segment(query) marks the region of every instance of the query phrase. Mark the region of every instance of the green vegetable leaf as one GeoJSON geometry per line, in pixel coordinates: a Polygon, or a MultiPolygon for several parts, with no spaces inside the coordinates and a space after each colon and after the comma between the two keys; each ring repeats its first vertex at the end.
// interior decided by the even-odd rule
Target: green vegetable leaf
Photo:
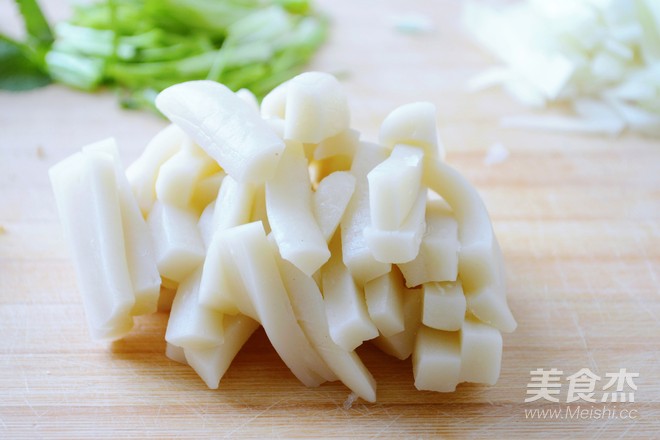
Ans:
{"type": "Polygon", "coordinates": [[[36,41],[38,45],[49,46],[53,41],[53,35],[49,25],[43,14],[42,10],[36,0],[15,0],[23,17],[27,34],[30,37],[36,41]]]}
{"type": "Polygon", "coordinates": [[[44,86],[51,82],[49,76],[42,71],[38,65],[34,63],[30,57],[26,55],[26,50],[23,45],[3,36],[0,36],[0,89],[15,91],[24,91],[44,86]]]}
{"type": "Polygon", "coordinates": [[[74,6],[71,19],[56,24],[52,31],[36,0],[15,0],[24,18],[27,40],[19,43],[7,38],[0,40],[0,87],[15,90],[25,90],[47,84],[50,79],[80,89],[92,91],[104,85],[117,90],[122,106],[129,108],[154,108],[153,101],[158,92],[171,85],[188,80],[209,79],[221,82],[235,90],[246,86],[260,98],[279,83],[294,76],[324,40],[327,22],[313,13],[309,0],[98,0],[74,6]]]}

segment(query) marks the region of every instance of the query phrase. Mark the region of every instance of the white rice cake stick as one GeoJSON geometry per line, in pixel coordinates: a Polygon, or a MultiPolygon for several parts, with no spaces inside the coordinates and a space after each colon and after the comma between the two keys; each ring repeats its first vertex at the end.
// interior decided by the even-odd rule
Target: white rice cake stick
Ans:
{"type": "Polygon", "coordinates": [[[286,88],[285,123],[284,139],[294,140],[304,143],[317,144],[342,132],[349,128],[350,112],[345,94],[341,85],[335,77],[329,74],[320,72],[305,72],[288,81],[286,88]]]}
{"type": "Polygon", "coordinates": [[[404,331],[388,337],[381,335],[377,338],[373,340],[374,345],[387,354],[402,360],[406,359],[412,354],[418,329],[421,324],[422,302],[422,289],[406,289],[403,306],[404,314],[404,331]]]}
{"type": "Polygon", "coordinates": [[[336,231],[350,201],[355,189],[355,177],[348,172],[342,171],[338,171],[332,173],[324,178],[319,184],[313,195],[313,212],[326,242],[329,242],[336,231]]]}
{"type": "Polygon", "coordinates": [[[250,215],[250,222],[261,221],[264,228],[266,234],[270,234],[271,229],[270,224],[268,219],[266,203],[265,185],[258,185],[255,190],[251,214],[250,215]]]}
{"type": "Polygon", "coordinates": [[[224,341],[222,344],[216,347],[204,349],[190,348],[184,348],[185,358],[187,362],[195,371],[210,389],[217,389],[221,379],[228,369],[231,363],[245,343],[249,340],[250,336],[259,328],[259,323],[251,318],[240,314],[235,316],[225,316],[223,325],[224,341]]]}
{"type": "Polygon", "coordinates": [[[258,321],[258,315],[241,279],[235,262],[231,255],[227,239],[230,229],[222,229],[216,231],[208,248],[203,267],[199,298],[200,304],[226,314],[234,315],[241,313],[258,321]]]}
{"type": "Polygon", "coordinates": [[[360,397],[372,403],[376,400],[376,382],[371,374],[354,351],[348,351],[342,348],[333,341],[329,333],[329,327],[325,311],[322,294],[313,278],[307,276],[289,262],[285,260],[275,251],[277,262],[283,281],[291,299],[292,306],[297,319],[306,335],[316,350],[329,367],[344,384],[360,397]]]}
{"type": "Polygon", "coordinates": [[[460,244],[458,240],[458,230],[457,223],[450,209],[440,200],[431,200],[427,202],[426,213],[426,231],[423,237],[418,255],[413,261],[398,265],[405,279],[407,287],[413,287],[430,282],[456,281],[458,273],[458,256],[460,244]]]}
{"type": "Polygon", "coordinates": [[[214,200],[206,206],[202,212],[197,223],[197,226],[201,237],[205,247],[208,248],[210,244],[213,237],[214,230],[214,226],[213,221],[215,208],[216,204],[216,200],[214,200]]]}
{"type": "Polygon", "coordinates": [[[289,261],[306,274],[311,275],[315,272],[327,261],[330,256],[327,243],[314,216],[312,205],[312,191],[307,165],[307,161],[297,146],[290,144],[285,151],[281,159],[273,179],[266,182],[266,204],[268,217],[272,233],[277,243],[283,258],[289,261]]]}
{"type": "Polygon", "coordinates": [[[284,140],[284,135],[285,123],[284,119],[276,118],[265,119],[266,124],[271,128],[278,138],[284,140]]]}
{"type": "Polygon", "coordinates": [[[52,167],[49,172],[65,240],[69,245],[91,335],[94,339],[120,339],[132,328],[133,322],[130,314],[135,302],[126,259],[118,192],[113,161],[108,155],[100,152],[90,151],[74,154],[52,167]]]}
{"type": "Polygon", "coordinates": [[[198,212],[202,212],[208,205],[216,200],[219,192],[219,189],[226,174],[224,171],[220,170],[200,179],[194,187],[190,202],[191,208],[198,212]]]}
{"type": "Polygon", "coordinates": [[[459,332],[449,332],[437,330],[421,326],[417,334],[413,356],[413,370],[415,387],[419,390],[424,390],[440,392],[454,392],[459,381],[459,377],[461,369],[461,349],[459,332]]]}
{"type": "Polygon", "coordinates": [[[424,151],[420,148],[403,144],[396,144],[388,158],[373,168],[367,175],[369,191],[369,201],[372,227],[382,230],[396,230],[400,228],[405,220],[409,215],[420,191],[423,166],[424,151]]]}
{"type": "Polygon", "coordinates": [[[241,88],[235,92],[236,96],[246,103],[256,114],[260,114],[260,108],[258,100],[254,94],[250,90],[245,88],[241,88]]]}
{"type": "Polygon", "coordinates": [[[113,161],[118,191],[120,209],[122,221],[123,239],[126,252],[126,259],[135,300],[131,314],[136,315],[150,314],[156,312],[159,298],[161,281],[154,252],[154,245],[146,223],[131,189],[130,185],[124,172],[115,139],[108,139],[84,147],[82,151],[98,151],[109,155],[113,161]]]}
{"type": "Polygon", "coordinates": [[[460,381],[479,383],[493,385],[497,382],[500,374],[502,351],[502,337],[500,331],[471,317],[467,317],[464,322],[460,332],[461,350],[461,362],[460,381]]]}
{"type": "Polygon", "coordinates": [[[127,168],[126,174],[143,216],[147,216],[156,198],[155,186],[160,167],[164,162],[180,150],[182,144],[187,138],[186,134],[177,126],[172,124],[159,132],[147,145],[140,157],[127,168]]]}
{"type": "Polygon", "coordinates": [[[333,157],[320,160],[315,160],[311,161],[309,169],[310,175],[313,187],[318,188],[319,183],[326,177],[331,174],[338,171],[350,171],[352,163],[352,158],[344,155],[331,156],[333,157]]]}
{"type": "Polygon", "coordinates": [[[277,267],[272,250],[261,224],[255,222],[234,227],[225,231],[228,247],[246,291],[257,313],[259,320],[274,348],[295,376],[306,386],[317,386],[327,380],[334,380],[334,375],[311,345],[297,321],[277,267]]]}
{"type": "Polygon", "coordinates": [[[404,315],[403,308],[405,289],[402,276],[398,270],[393,270],[388,273],[366,283],[364,288],[367,307],[369,315],[378,329],[380,334],[386,337],[391,336],[404,331],[404,315]]]}
{"type": "Polygon", "coordinates": [[[357,285],[350,272],[342,262],[340,253],[341,243],[336,236],[331,243],[332,255],[329,261],[321,270],[322,278],[322,287],[330,335],[335,343],[347,351],[351,351],[361,345],[363,341],[372,339],[378,336],[378,330],[370,318],[368,313],[363,289],[357,285]]]}
{"type": "Polygon", "coordinates": [[[225,176],[219,190],[215,205],[215,209],[213,217],[213,231],[223,230],[245,223],[249,221],[257,185],[250,183],[240,183],[230,176],[225,176]]]}
{"type": "Polygon", "coordinates": [[[165,203],[180,208],[185,209],[190,207],[195,188],[201,180],[219,170],[217,163],[204,153],[191,148],[184,147],[163,163],[160,168],[156,181],[156,198],[165,203]]]}
{"type": "Polygon", "coordinates": [[[337,156],[345,156],[350,158],[354,157],[356,151],[359,145],[360,132],[353,129],[348,129],[336,135],[326,139],[317,144],[313,152],[313,160],[322,160],[337,156]]]}
{"type": "Polygon", "coordinates": [[[215,159],[227,173],[239,182],[263,182],[273,176],[284,147],[284,143],[252,108],[225,86],[213,81],[202,80],[185,82],[167,88],[160,93],[156,99],[156,107],[173,122],[179,126],[205,150],[208,155],[215,159]]]}
{"type": "Polygon", "coordinates": [[[287,89],[289,81],[287,81],[282,83],[269,92],[262,100],[260,107],[261,116],[266,120],[274,119],[284,121],[286,115],[285,108],[286,110],[287,89]]]}
{"type": "Polygon", "coordinates": [[[179,283],[195,269],[202,264],[205,254],[205,249],[197,227],[197,218],[192,211],[181,209],[156,201],[149,215],[147,222],[153,238],[155,252],[159,271],[162,277],[179,283]]]}
{"type": "Polygon", "coordinates": [[[199,304],[199,288],[201,277],[201,268],[197,270],[180,283],[171,308],[165,338],[168,343],[184,348],[192,348],[203,349],[216,347],[222,344],[224,340],[223,327],[223,314],[199,304]]]}
{"type": "Polygon", "coordinates": [[[166,349],[165,353],[166,357],[173,361],[184,365],[188,365],[183,348],[174,345],[166,342],[166,349]]]}
{"type": "Polygon", "coordinates": [[[503,259],[486,209],[478,193],[462,175],[439,160],[425,160],[424,184],[437,193],[447,202],[452,209],[458,224],[458,232],[461,248],[459,255],[459,269],[468,309],[480,320],[506,332],[514,331],[517,324],[507,304],[504,277],[503,259]]]}
{"type": "Polygon", "coordinates": [[[424,186],[416,196],[414,205],[406,219],[399,229],[395,230],[385,230],[370,226],[365,227],[364,232],[364,238],[375,260],[384,263],[404,263],[414,260],[418,254],[426,226],[425,221],[425,213],[427,198],[427,192],[424,186]]]}
{"type": "Polygon", "coordinates": [[[388,157],[389,150],[374,144],[361,142],[353,161],[350,172],[356,179],[354,192],[340,223],[341,227],[342,259],[359,285],[363,285],[370,280],[389,272],[391,264],[376,261],[365,240],[364,229],[371,224],[367,175],[373,168],[388,157]]]}
{"type": "Polygon", "coordinates": [[[437,111],[435,105],[429,102],[415,102],[400,106],[391,112],[383,121],[380,128],[379,139],[380,144],[388,148],[392,148],[397,144],[401,143],[416,146],[423,148],[426,154],[431,157],[444,157],[444,151],[439,141],[436,118],[437,111]]]}
{"type": "Polygon", "coordinates": [[[438,330],[451,331],[457,331],[461,329],[466,313],[466,301],[460,280],[455,282],[435,283],[427,283],[423,285],[423,310],[422,321],[424,325],[438,330]]]}

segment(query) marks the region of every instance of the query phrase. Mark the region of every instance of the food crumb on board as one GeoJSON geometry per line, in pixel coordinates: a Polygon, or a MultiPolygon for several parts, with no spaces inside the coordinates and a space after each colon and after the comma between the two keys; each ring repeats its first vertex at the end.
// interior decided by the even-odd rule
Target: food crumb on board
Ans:
{"type": "Polygon", "coordinates": [[[0,235],[3,234],[5,234],[7,231],[4,226],[0,225],[0,235]]]}
{"type": "Polygon", "coordinates": [[[44,150],[42,146],[37,146],[36,150],[36,154],[37,158],[42,159],[44,159],[46,155],[44,150]]]}
{"type": "Polygon", "coordinates": [[[343,409],[346,410],[352,409],[351,408],[353,404],[358,398],[357,394],[351,392],[347,397],[343,404],[343,409]]]}
{"type": "Polygon", "coordinates": [[[427,17],[420,13],[407,13],[393,18],[393,26],[396,31],[407,34],[423,34],[431,32],[433,29],[433,22],[427,17]]]}
{"type": "Polygon", "coordinates": [[[500,142],[496,142],[489,147],[483,162],[486,165],[493,165],[501,163],[505,161],[509,157],[510,153],[508,149],[500,142]]]}

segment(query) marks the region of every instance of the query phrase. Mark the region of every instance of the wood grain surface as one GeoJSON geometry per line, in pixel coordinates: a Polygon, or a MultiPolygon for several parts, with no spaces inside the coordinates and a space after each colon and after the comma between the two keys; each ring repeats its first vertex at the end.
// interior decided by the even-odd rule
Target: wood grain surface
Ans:
{"type": "MultiPolygon", "coordinates": [[[[462,385],[451,395],[414,390],[410,361],[397,361],[366,345],[358,351],[378,382],[378,403],[359,402],[344,407],[349,391],[338,382],[307,389],[297,382],[259,330],[235,360],[217,391],[208,390],[191,369],[171,362],[164,355],[165,314],[142,317],[128,338],[112,344],[95,343],[89,338],[71,264],[64,246],[47,175],[47,168],[87,143],[110,136],[117,137],[125,163],[131,162],[165,122],[150,114],[121,111],[111,93],[88,95],[57,86],[21,94],[0,93],[0,438],[305,438],[658,438],[660,429],[660,142],[628,134],[617,138],[577,136],[500,128],[497,118],[525,110],[500,91],[472,94],[463,91],[466,78],[494,62],[461,34],[459,1],[316,1],[332,20],[332,37],[309,68],[339,73],[351,100],[353,125],[373,140],[383,117],[397,105],[421,99],[436,102],[441,133],[451,163],[476,185],[488,207],[506,259],[510,305],[520,325],[516,332],[505,336],[501,378],[495,386],[462,385]],[[532,369],[562,369],[563,379],[585,367],[602,377],[623,368],[638,373],[634,403],[566,403],[567,385],[564,381],[559,402],[524,402],[532,369]],[[626,409],[627,418],[538,419],[526,417],[525,410],[576,408],[626,409]],[[412,12],[424,15],[434,24],[431,32],[412,36],[395,31],[394,22],[412,12]],[[510,157],[499,165],[484,164],[487,148],[498,141],[510,151],[510,157]]],[[[18,31],[9,0],[0,3],[0,27],[18,31]]],[[[65,17],[68,9],[57,1],[45,2],[50,17],[65,17]]]]}

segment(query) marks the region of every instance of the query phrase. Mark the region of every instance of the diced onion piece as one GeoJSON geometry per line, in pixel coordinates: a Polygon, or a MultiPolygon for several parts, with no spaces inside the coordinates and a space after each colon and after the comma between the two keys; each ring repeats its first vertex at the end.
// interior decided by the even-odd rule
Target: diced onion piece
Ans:
{"type": "Polygon", "coordinates": [[[404,322],[403,301],[405,286],[404,288],[403,279],[399,271],[395,270],[391,270],[390,272],[366,283],[364,287],[367,307],[369,315],[382,336],[388,337],[404,331],[404,322]]]}
{"type": "Polygon", "coordinates": [[[427,203],[426,212],[426,228],[417,257],[410,262],[399,265],[408,287],[414,287],[429,282],[456,281],[458,273],[458,259],[459,247],[457,223],[451,211],[439,200],[431,200],[427,203]]]}
{"type": "Polygon", "coordinates": [[[390,264],[376,261],[366,242],[363,229],[371,224],[367,175],[375,166],[388,158],[389,150],[377,145],[362,142],[356,153],[350,172],[356,178],[355,190],[340,223],[341,227],[341,239],[342,247],[341,254],[344,262],[357,282],[361,285],[388,272],[391,268],[390,264]]]}
{"type": "Polygon", "coordinates": [[[405,360],[412,354],[415,342],[415,337],[421,324],[422,304],[422,289],[407,289],[404,293],[403,307],[404,315],[404,331],[387,337],[382,335],[372,341],[380,350],[388,354],[401,360],[405,360]]]}
{"type": "Polygon", "coordinates": [[[599,51],[594,57],[591,62],[591,71],[593,75],[606,81],[621,81],[624,75],[626,68],[622,59],[618,56],[608,52],[609,51],[599,51]]]}
{"type": "Polygon", "coordinates": [[[217,389],[221,379],[224,375],[240,350],[250,337],[259,327],[258,322],[244,315],[239,315],[233,316],[225,316],[223,323],[224,342],[220,346],[203,349],[188,347],[184,348],[185,358],[187,362],[195,371],[210,389],[217,389]]]}
{"type": "Polygon", "coordinates": [[[506,11],[484,6],[470,1],[464,11],[464,23],[477,41],[514,69],[523,79],[531,84],[542,93],[545,98],[552,99],[557,98],[565,85],[574,73],[575,67],[567,57],[562,54],[542,47],[537,43],[539,32],[550,32],[545,23],[539,20],[534,16],[527,15],[524,9],[528,6],[523,3],[518,3],[506,11]]]}
{"type": "Polygon", "coordinates": [[[333,252],[329,261],[322,269],[322,287],[327,318],[332,339],[338,345],[349,352],[361,345],[363,341],[372,339],[378,336],[378,330],[370,318],[368,313],[363,289],[357,285],[349,271],[343,263],[339,251],[341,244],[337,236],[331,244],[333,252]]]}
{"type": "Polygon", "coordinates": [[[355,177],[348,172],[342,171],[338,171],[330,174],[323,179],[319,184],[313,196],[313,212],[323,236],[328,243],[332,238],[346,210],[355,189],[355,177]]]}
{"type": "Polygon", "coordinates": [[[199,291],[201,276],[201,267],[181,282],[178,289],[172,305],[165,337],[167,342],[185,349],[189,347],[200,349],[216,347],[222,344],[224,340],[223,327],[223,314],[199,304],[199,291]]]}
{"type": "Polygon", "coordinates": [[[423,149],[426,155],[433,157],[444,157],[444,150],[439,142],[437,130],[436,113],[437,113],[435,105],[429,102],[416,102],[399,106],[391,112],[383,121],[380,128],[379,139],[380,144],[391,149],[398,144],[405,144],[419,147],[423,149]]]}
{"type": "Polygon", "coordinates": [[[109,155],[95,151],[74,154],[53,166],[49,172],[65,240],[69,245],[91,335],[96,339],[117,339],[125,335],[134,326],[130,314],[135,302],[126,259],[118,192],[114,166],[109,155]]]}
{"type": "Polygon", "coordinates": [[[188,148],[183,148],[176,153],[161,165],[156,182],[156,195],[157,199],[163,202],[179,208],[185,209],[189,207],[194,193],[194,190],[200,180],[219,170],[217,164],[210,158],[204,154],[199,154],[192,149],[188,148]]]}
{"type": "Polygon", "coordinates": [[[143,215],[147,216],[156,198],[155,186],[160,166],[180,149],[182,144],[187,137],[185,134],[178,126],[171,124],[156,135],[147,145],[143,153],[126,169],[126,174],[143,215]]]}
{"type": "Polygon", "coordinates": [[[489,146],[483,161],[484,164],[489,166],[499,164],[505,161],[509,157],[510,153],[508,149],[500,142],[495,142],[489,146]]]}
{"type": "Polygon", "coordinates": [[[416,389],[443,392],[454,392],[458,383],[461,370],[461,349],[459,332],[450,332],[437,330],[422,326],[417,333],[412,363],[416,389]]]}
{"type": "Polygon", "coordinates": [[[408,216],[420,193],[424,152],[421,148],[411,146],[403,144],[396,144],[388,158],[372,169],[367,175],[369,190],[369,197],[371,220],[371,225],[375,228],[383,230],[398,230],[408,216]]]}
{"type": "Polygon", "coordinates": [[[604,134],[615,135],[621,133],[625,127],[625,123],[620,118],[610,119],[588,118],[580,117],[551,115],[515,115],[502,118],[500,122],[503,128],[517,128],[554,131],[559,132],[570,132],[594,134],[604,134]]]}
{"type": "Polygon", "coordinates": [[[489,219],[488,213],[478,193],[465,178],[452,168],[438,160],[426,160],[423,181],[429,188],[442,196],[452,209],[457,220],[459,238],[461,245],[459,256],[459,270],[469,309],[479,319],[505,332],[513,331],[517,324],[507,304],[504,279],[503,259],[489,219]]]}
{"type": "Polygon", "coordinates": [[[306,386],[317,386],[326,380],[334,380],[334,375],[312,347],[297,321],[277,267],[272,250],[261,224],[255,222],[234,227],[225,231],[227,244],[246,291],[257,313],[259,319],[274,348],[295,376],[306,386]]]}
{"type": "Polygon", "coordinates": [[[177,282],[181,281],[203,262],[205,254],[205,248],[197,227],[197,218],[192,211],[181,209],[156,201],[152,208],[147,221],[153,238],[158,267],[161,276],[177,282]]]}
{"type": "Polygon", "coordinates": [[[507,67],[491,69],[472,82],[472,86],[501,85],[515,98],[526,105],[540,107],[556,102],[571,103],[578,116],[528,115],[505,117],[501,122],[504,126],[580,133],[617,135],[627,127],[644,134],[660,135],[658,127],[660,118],[659,107],[649,108],[657,101],[658,87],[648,87],[647,79],[657,77],[660,57],[660,45],[657,2],[644,0],[633,2],[623,0],[603,1],[580,0],[556,2],[530,1],[514,2],[502,8],[475,2],[468,3],[464,11],[464,21],[467,29],[479,43],[502,60],[507,67]],[[650,124],[635,124],[617,109],[620,104],[630,106],[633,112],[648,112],[655,121],[650,124]],[[597,102],[611,114],[615,111],[619,115],[605,116],[600,112],[582,112],[580,102],[585,99],[597,102]]]}
{"type": "Polygon", "coordinates": [[[284,146],[283,142],[249,105],[238,97],[225,86],[215,82],[206,80],[185,82],[167,88],[160,93],[156,99],[157,108],[173,122],[179,126],[201,146],[209,156],[213,157],[227,173],[239,182],[262,182],[270,178],[274,173],[284,146]]]}
{"type": "Polygon", "coordinates": [[[364,229],[364,238],[375,259],[380,262],[389,263],[405,263],[414,260],[418,255],[425,228],[425,215],[427,192],[426,188],[423,187],[416,196],[413,206],[407,217],[401,226],[395,230],[386,230],[377,228],[373,226],[369,226],[364,229]]]}
{"type": "Polygon", "coordinates": [[[330,368],[344,384],[360,397],[372,403],[376,400],[376,382],[371,374],[354,351],[345,350],[334,342],[331,337],[322,294],[313,278],[307,276],[289,262],[281,258],[278,252],[274,251],[282,278],[289,295],[297,319],[306,335],[316,350],[330,368]]]}
{"type": "Polygon", "coordinates": [[[461,364],[460,381],[479,383],[492,385],[496,383],[500,373],[502,352],[502,337],[500,332],[496,329],[473,318],[467,317],[464,322],[460,332],[461,350],[461,364]]]}
{"type": "Polygon", "coordinates": [[[449,331],[457,331],[461,329],[466,313],[466,301],[460,280],[459,281],[446,283],[427,283],[423,285],[423,306],[422,323],[428,327],[440,330],[449,331]]]}
{"type": "Polygon", "coordinates": [[[112,158],[118,190],[119,201],[122,223],[123,239],[126,252],[126,259],[135,300],[131,315],[137,315],[150,314],[156,312],[160,290],[161,281],[154,252],[154,245],[146,223],[131,189],[130,185],[124,172],[115,139],[108,139],[84,147],[82,151],[99,151],[107,154],[112,158]]]}
{"type": "MultiPolygon", "coordinates": [[[[637,106],[627,104],[619,100],[611,100],[609,101],[615,110],[628,125],[629,126],[640,133],[652,136],[660,136],[660,111],[651,112],[637,106]]],[[[660,89],[660,84],[657,88],[660,89]]],[[[658,102],[656,97],[656,102],[658,102]]]]}
{"type": "Polygon", "coordinates": [[[313,274],[327,261],[330,256],[327,243],[314,216],[312,205],[312,190],[307,165],[307,161],[300,151],[296,151],[295,144],[287,147],[283,155],[273,178],[266,182],[266,206],[270,226],[283,258],[291,262],[307,275],[313,274]]]}
{"type": "Polygon", "coordinates": [[[317,144],[348,129],[350,116],[347,100],[343,89],[337,79],[332,75],[320,72],[306,72],[295,77],[288,81],[286,88],[285,123],[285,139],[295,140],[300,142],[317,144]]]}

